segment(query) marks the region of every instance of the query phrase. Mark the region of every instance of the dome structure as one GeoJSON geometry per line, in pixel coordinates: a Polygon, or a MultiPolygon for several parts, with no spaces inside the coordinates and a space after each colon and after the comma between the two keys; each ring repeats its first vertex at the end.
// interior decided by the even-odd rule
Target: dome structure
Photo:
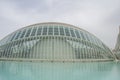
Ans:
{"type": "Polygon", "coordinates": [[[63,23],[53,22],[47,22],[45,23],[40,23],[31,25],[20,29],[10,34],[0,41],[0,59],[17,60],[36,60],[59,61],[72,61],[89,60],[114,60],[113,54],[112,53],[108,47],[100,41],[100,40],[90,33],[82,29],[72,25],[63,23]]]}

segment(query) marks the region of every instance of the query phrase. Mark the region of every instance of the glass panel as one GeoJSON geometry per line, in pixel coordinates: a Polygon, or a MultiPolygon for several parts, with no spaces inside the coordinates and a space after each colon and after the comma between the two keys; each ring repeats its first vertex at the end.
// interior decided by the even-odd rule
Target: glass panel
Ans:
{"type": "Polygon", "coordinates": [[[70,36],[69,30],[70,29],[66,28],[65,29],[66,36],[70,36]]]}
{"type": "Polygon", "coordinates": [[[36,30],[38,28],[35,27],[32,31],[31,36],[35,36],[36,30]]]}
{"type": "Polygon", "coordinates": [[[80,31],[80,33],[82,37],[82,39],[86,40],[85,39],[85,36],[83,35],[84,33],[80,31]]]}
{"type": "Polygon", "coordinates": [[[71,32],[71,36],[74,37],[75,37],[74,31],[71,29],[70,32],[71,32]]]}
{"type": "Polygon", "coordinates": [[[28,37],[29,36],[31,32],[31,28],[29,29],[28,30],[25,36],[26,37],[28,37]]]}
{"type": "Polygon", "coordinates": [[[41,35],[42,29],[42,27],[39,27],[37,33],[37,35],[41,35]]]}
{"type": "Polygon", "coordinates": [[[15,37],[16,33],[14,33],[11,39],[11,42],[15,37]]]}
{"type": "Polygon", "coordinates": [[[93,41],[90,34],[87,34],[87,36],[90,42],[94,42],[93,41]]]}
{"type": "Polygon", "coordinates": [[[46,25],[43,29],[43,31],[42,35],[47,35],[47,29],[46,25]]]}
{"type": "Polygon", "coordinates": [[[78,31],[76,29],[75,31],[77,38],[80,38],[80,35],[78,31]]]}
{"type": "Polygon", "coordinates": [[[93,38],[93,44],[94,42],[97,46],[97,43],[95,37],[91,36],[92,40],[93,38]]]}
{"type": "Polygon", "coordinates": [[[89,42],[89,40],[86,33],[82,34],[84,35],[86,41],[87,39],[89,42]]]}
{"type": "Polygon", "coordinates": [[[49,27],[48,35],[53,35],[53,27],[49,27]]]}
{"type": "Polygon", "coordinates": [[[86,34],[88,41],[90,41],[89,34],[86,34]]]}
{"type": "Polygon", "coordinates": [[[64,35],[64,31],[63,27],[60,27],[60,35],[64,35]]]}
{"type": "Polygon", "coordinates": [[[24,29],[20,37],[21,38],[23,38],[25,34],[26,30],[27,29],[24,29]]]}
{"type": "Polygon", "coordinates": [[[15,39],[18,39],[21,33],[21,31],[19,31],[15,39]]]}
{"type": "Polygon", "coordinates": [[[56,25],[54,28],[54,35],[59,35],[58,27],[56,25]]]}

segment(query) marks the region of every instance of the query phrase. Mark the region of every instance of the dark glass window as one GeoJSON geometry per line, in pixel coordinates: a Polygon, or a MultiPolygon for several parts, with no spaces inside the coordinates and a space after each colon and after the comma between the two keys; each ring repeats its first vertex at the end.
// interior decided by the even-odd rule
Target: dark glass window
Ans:
{"type": "Polygon", "coordinates": [[[49,27],[48,35],[53,35],[53,27],[49,27]]]}
{"type": "Polygon", "coordinates": [[[58,27],[56,25],[54,28],[54,35],[59,35],[58,27]]]}
{"type": "Polygon", "coordinates": [[[11,42],[15,37],[16,33],[15,32],[11,39],[11,42]]]}
{"type": "Polygon", "coordinates": [[[80,31],[80,33],[82,37],[82,39],[86,40],[85,39],[85,36],[83,35],[84,33],[80,31]]]}
{"type": "Polygon", "coordinates": [[[89,33],[88,36],[88,37],[91,42],[94,42],[92,37],[89,33]]]}
{"type": "Polygon", "coordinates": [[[80,35],[78,31],[76,29],[75,31],[77,38],[80,38],[80,35]]]}
{"type": "Polygon", "coordinates": [[[64,35],[64,31],[63,27],[60,27],[60,35],[64,35]]]}
{"type": "Polygon", "coordinates": [[[66,28],[65,29],[66,36],[70,36],[69,30],[70,29],[66,28]]]}
{"type": "Polygon", "coordinates": [[[26,37],[28,37],[29,36],[31,32],[31,28],[29,29],[28,30],[25,36],[26,37]]]}
{"type": "Polygon", "coordinates": [[[47,27],[45,27],[44,26],[42,35],[47,35],[47,27]]]}
{"type": "Polygon", "coordinates": [[[20,37],[21,38],[23,38],[25,34],[26,30],[27,29],[24,29],[20,37]]]}
{"type": "Polygon", "coordinates": [[[71,36],[74,37],[75,37],[74,31],[71,29],[70,32],[71,32],[71,36]]]}
{"type": "Polygon", "coordinates": [[[89,36],[86,34],[85,34],[88,41],[90,41],[89,36]]]}
{"type": "Polygon", "coordinates": [[[21,33],[21,31],[19,31],[15,39],[18,39],[21,33]]]}
{"type": "Polygon", "coordinates": [[[35,27],[32,32],[31,35],[31,36],[35,36],[36,31],[36,27],[35,27]]]}
{"type": "Polygon", "coordinates": [[[37,35],[41,35],[42,29],[42,27],[39,27],[37,33],[37,35]]]}

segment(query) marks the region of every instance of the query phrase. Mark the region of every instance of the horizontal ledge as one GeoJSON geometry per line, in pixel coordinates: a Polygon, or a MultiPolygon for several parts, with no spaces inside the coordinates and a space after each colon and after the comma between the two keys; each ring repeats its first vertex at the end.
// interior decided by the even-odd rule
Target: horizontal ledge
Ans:
{"type": "Polygon", "coordinates": [[[17,58],[0,58],[0,61],[14,61],[25,62],[23,61],[28,62],[101,62],[112,61],[116,61],[112,59],[31,59],[17,58]]]}

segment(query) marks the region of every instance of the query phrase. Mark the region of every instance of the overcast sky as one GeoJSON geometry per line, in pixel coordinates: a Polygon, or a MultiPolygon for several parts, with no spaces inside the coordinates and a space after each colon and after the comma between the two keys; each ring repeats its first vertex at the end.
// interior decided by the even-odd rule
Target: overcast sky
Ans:
{"type": "Polygon", "coordinates": [[[0,0],[0,39],[1,39],[12,32],[18,29],[26,26],[32,24],[44,22],[61,22],[71,24],[79,27],[93,34],[97,37],[110,48],[114,48],[119,30],[120,20],[120,0],[0,0]]]}

